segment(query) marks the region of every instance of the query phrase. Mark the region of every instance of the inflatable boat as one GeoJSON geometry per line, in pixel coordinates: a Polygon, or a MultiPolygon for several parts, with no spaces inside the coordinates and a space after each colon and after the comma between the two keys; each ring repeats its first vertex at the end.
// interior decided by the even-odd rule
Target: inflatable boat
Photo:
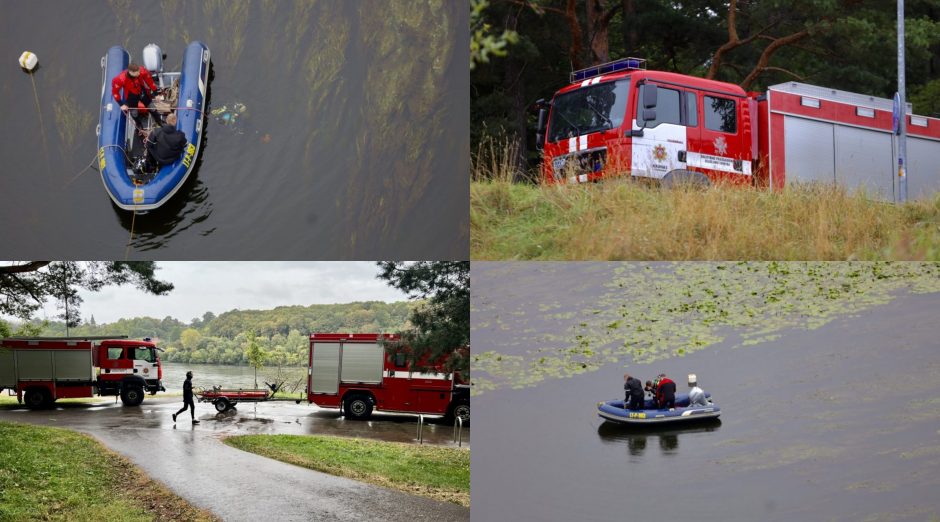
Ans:
{"type": "MultiPolygon", "coordinates": [[[[142,65],[150,71],[157,87],[166,93],[161,105],[155,101],[152,105],[160,112],[177,114],[177,128],[185,134],[187,142],[182,155],[176,162],[148,172],[140,160],[145,152],[142,136],[132,118],[123,112],[112,96],[111,85],[112,79],[126,69],[130,60],[127,50],[120,46],[111,47],[101,61],[102,83],[100,115],[98,129],[98,166],[105,189],[115,204],[123,210],[146,211],[156,209],[170,199],[184,183],[194,168],[199,153],[203,129],[211,51],[202,42],[196,41],[189,44],[184,53],[181,72],[163,72],[162,52],[158,46],[151,44],[144,49],[142,65]]],[[[148,117],[143,131],[149,131],[154,126],[153,119],[148,117]]]]}
{"type": "MultiPolygon", "coordinates": [[[[678,393],[676,397],[676,407],[672,409],[657,409],[653,399],[646,399],[643,410],[628,410],[623,400],[614,400],[597,403],[598,415],[608,422],[633,425],[665,424],[682,423],[707,419],[714,419],[720,417],[720,408],[716,405],[711,403],[706,406],[689,407],[689,398],[687,393],[678,393]]],[[[710,393],[706,393],[706,397],[710,397],[710,393]]]]}

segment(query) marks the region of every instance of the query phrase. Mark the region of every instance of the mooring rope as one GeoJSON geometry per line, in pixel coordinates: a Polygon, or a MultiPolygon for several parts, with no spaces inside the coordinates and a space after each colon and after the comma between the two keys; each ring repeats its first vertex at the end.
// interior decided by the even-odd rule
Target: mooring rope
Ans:
{"type": "Polygon", "coordinates": [[[134,231],[137,211],[136,205],[132,217],[132,223],[130,229],[130,235],[126,247],[125,251],[124,260],[127,261],[128,259],[129,250],[131,246],[134,235],[134,231]]]}
{"type": "Polygon", "coordinates": [[[41,112],[41,106],[39,100],[37,87],[36,86],[33,72],[29,71],[28,73],[30,77],[34,94],[35,101],[37,106],[37,111],[40,123],[43,144],[45,156],[45,161],[47,165],[47,174],[51,176],[51,167],[49,161],[49,155],[46,136],[44,129],[44,124],[41,112]]]}

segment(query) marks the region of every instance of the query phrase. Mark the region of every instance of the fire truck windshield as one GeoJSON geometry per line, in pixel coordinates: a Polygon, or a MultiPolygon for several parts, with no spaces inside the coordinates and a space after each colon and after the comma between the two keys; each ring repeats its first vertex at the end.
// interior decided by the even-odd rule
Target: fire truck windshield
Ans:
{"type": "Polygon", "coordinates": [[[629,86],[629,77],[615,82],[608,82],[582,88],[556,97],[553,103],[548,138],[551,142],[618,127],[624,122],[629,86]]]}

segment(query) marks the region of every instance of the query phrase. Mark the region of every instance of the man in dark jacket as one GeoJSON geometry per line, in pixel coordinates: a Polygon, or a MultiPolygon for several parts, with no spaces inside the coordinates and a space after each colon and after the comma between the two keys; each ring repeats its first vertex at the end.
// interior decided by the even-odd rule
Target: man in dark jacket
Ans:
{"type": "Polygon", "coordinates": [[[670,409],[675,407],[675,402],[676,384],[664,374],[660,374],[659,383],[657,389],[657,394],[659,407],[663,409],[670,409]]]}
{"type": "Polygon", "coordinates": [[[629,410],[639,410],[644,409],[644,392],[642,384],[640,380],[628,374],[624,374],[625,404],[629,410]]]}
{"type": "Polygon", "coordinates": [[[193,424],[197,424],[201,421],[195,420],[195,407],[193,399],[192,380],[193,375],[191,371],[186,372],[186,379],[183,385],[183,394],[184,404],[183,408],[171,416],[175,424],[178,415],[186,411],[187,408],[190,408],[193,424]]]}
{"type": "Polygon", "coordinates": [[[157,168],[174,163],[182,154],[187,143],[187,139],[184,133],[176,128],[177,118],[175,113],[171,113],[167,118],[167,124],[153,131],[147,139],[147,154],[149,166],[157,168]]]}

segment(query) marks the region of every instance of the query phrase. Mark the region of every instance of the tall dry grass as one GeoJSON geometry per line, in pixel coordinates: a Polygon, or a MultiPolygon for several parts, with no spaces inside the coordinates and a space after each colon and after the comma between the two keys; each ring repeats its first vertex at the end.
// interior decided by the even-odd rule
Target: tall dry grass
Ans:
{"type": "Polygon", "coordinates": [[[568,186],[524,185],[511,182],[518,174],[508,160],[512,156],[492,142],[481,144],[472,165],[471,198],[471,258],[479,260],[511,259],[698,260],[765,260],[940,259],[940,197],[898,205],[876,201],[862,192],[850,192],[840,187],[828,185],[789,185],[782,193],[748,187],[714,186],[704,189],[689,187],[662,189],[619,177],[599,184],[568,186]]]}

